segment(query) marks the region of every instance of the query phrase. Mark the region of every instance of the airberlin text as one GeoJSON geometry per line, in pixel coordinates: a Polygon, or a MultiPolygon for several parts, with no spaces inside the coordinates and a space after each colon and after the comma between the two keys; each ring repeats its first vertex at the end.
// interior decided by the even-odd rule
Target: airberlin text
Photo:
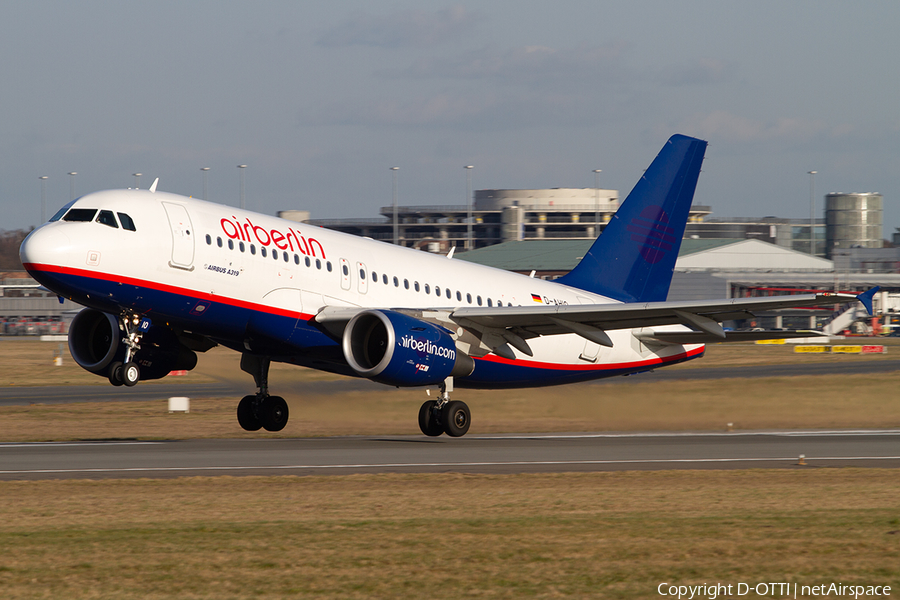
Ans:
{"type": "Polygon", "coordinates": [[[415,350],[416,352],[428,354],[451,360],[455,360],[455,349],[437,345],[430,341],[417,339],[410,335],[406,335],[398,339],[398,343],[402,348],[415,350]]]}
{"type": "Polygon", "coordinates": [[[852,585],[832,582],[815,585],[806,585],[793,582],[771,582],[726,584],[678,585],[665,582],[658,585],[657,591],[660,596],[670,596],[674,598],[690,600],[696,598],[714,600],[721,597],[757,597],[780,598],[826,597],[830,596],[847,598],[884,597],[891,596],[891,587],[879,585],[852,585]]]}
{"type": "Polygon", "coordinates": [[[297,251],[305,255],[316,257],[326,258],[322,244],[314,238],[306,238],[292,228],[287,228],[287,233],[274,229],[266,229],[252,223],[249,218],[245,218],[242,224],[236,216],[231,219],[221,218],[220,224],[223,231],[228,238],[252,243],[254,240],[263,246],[273,245],[282,250],[297,251]],[[318,246],[318,254],[315,250],[318,246]]]}

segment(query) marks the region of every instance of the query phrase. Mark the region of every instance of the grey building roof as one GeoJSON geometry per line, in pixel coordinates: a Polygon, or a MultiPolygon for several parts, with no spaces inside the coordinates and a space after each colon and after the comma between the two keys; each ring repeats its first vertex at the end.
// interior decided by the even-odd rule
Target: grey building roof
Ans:
{"type": "MultiPolygon", "coordinates": [[[[594,240],[562,240],[544,239],[506,242],[458,254],[456,258],[479,264],[491,266],[512,271],[525,272],[532,270],[541,271],[569,271],[575,266],[589,249],[594,240]]],[[[733,239],[684,239],[678,256],[684,256],[736,243],[745,240],[733,239]]]]}

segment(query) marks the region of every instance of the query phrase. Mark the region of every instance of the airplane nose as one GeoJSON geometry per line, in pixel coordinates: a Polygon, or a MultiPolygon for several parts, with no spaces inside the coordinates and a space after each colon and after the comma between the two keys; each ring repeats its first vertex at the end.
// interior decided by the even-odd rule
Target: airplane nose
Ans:
{"type": "Polygon", "coordinates": [[[65,233],[52,225],[40,227],[29,234],[20,246],[19,253],[20,259],[24,267],[30,272],[36,267],[43,266],[59,266],[65,263],[65,258],[71,245],[71,241],[65,233]]]}

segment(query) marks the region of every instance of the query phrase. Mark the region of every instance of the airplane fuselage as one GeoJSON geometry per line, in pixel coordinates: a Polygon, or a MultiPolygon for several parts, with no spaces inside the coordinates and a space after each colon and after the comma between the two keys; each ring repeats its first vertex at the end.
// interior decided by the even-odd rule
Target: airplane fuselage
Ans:
{"type": "MultiPolygon", "coordinates": [[[[37,229],[22,248],[27,269],[46,287],[85,306],[116,315],[127,310],[240,351],[266,355],[275,360],[356,376],[342,356],[340,341],[315,319],[326,308],[376,308],[448,313],[460,307],[487,307],[608,304],[616,301],[583,290],[488,267],[168,193],[139,190],[112,190],[85,195],[70,207],[95,212],[83,221],[56,220],[37,229]],[[126,228],[125,217],[134,223],[134,232],[126,228]],[[98,219],[101,212],[114,218],[98,219]]],[[[606,347],[571,333],[529,339],[533,357],[517,352],[511,360],[486,351],[457,328],[457,345],[476,360],[472,374],[455,379],[458,386],[493,388],[553,385],[643,371],[701,356],[703,345],[646,345],[630,330],[609,331],[614,346],[606,347]]]]}

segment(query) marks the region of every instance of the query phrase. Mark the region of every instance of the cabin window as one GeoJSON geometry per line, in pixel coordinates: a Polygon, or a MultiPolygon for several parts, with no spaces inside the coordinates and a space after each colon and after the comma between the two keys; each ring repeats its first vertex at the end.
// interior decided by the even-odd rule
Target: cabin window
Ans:
{"type": "Polygon", "coordinates": [[[447,299],[451,299],[451,291],[449,288],[445,290],[446,296],[447,299]]]}
{"type": "Polygon", "coordinates": [[[385,274],[383,274],[382,277],[382,281],[384,285],[387,285],[388,283],[388,276],[385,274]]]}
{"type": "Polygon", "coordinates": [[[425,294],[430,294],[430,287],[428,283],[424,284],[424,288],[425,294]]]}
{"type": "Polygon", "coordinates": [[[441,289],[439,286],[435,286],[435,295],[439,297],[441,296],[441,289]]]}
{"type": "Polygon", "coordinates": [[[311,261],[309,257],[307,257],[309,256],[305,257],[305,263],[306,267],[311,267],[311,261]]]}
{"type": "Polygon", "coordinates": [[[360,280],[365,280],[366,278],[365,270],[361,268],[359,271],[359,274],[360,280]]]}
{"type": "Polygon", "coordinates": [[[228,246],[229,250],[234,250],[234,241],[231,239],[229,239],[227,243],[228,243],[228,246]]]}
{"type": "Polygon", "coordinates": [[[330,272],[332,271],[332,264],[329,260],[326,264],[327,271],[330,272]]]}
{"type": "Polygon", "coordinates": [[[299,255],[295,254],[294,255],[294,261],[296,265],[299,265],[300,263],[300,259],[299,255]]]}
{"type": "Polygon", "coordinates": [[[373,271],[372,274],[372,279],[373,283],[377,283],[378,281],[378,277],[377,273],[373,271]]]}
{"type": "Polygon", "coordinates": [[[349,274],[349,267],[345,264],[343,265],[342,266],[342,272],[344,276],[348,276],[349,274]]]}
{"type": "Polygon", "coordinates": [[[267,250],[266,248],[261,246],[260,251],[261,256],[265,258],[266,256],[267,258],[267,250]]]}
{"type": "Polygon", "coordinates": [[[284,252],[282,257],[284,262],[289,262],[289,255],[286,251],[284,252]]]}
{"type": "Polygon", "coordinates": [[[456,294],[457,301],[462,301],[462,296],[460,291],[457,291],[456,294]]]}
{"type": "Polygon", "coordinates": [[[492,301],[489,297],[487,300],[487,305],[488,307],[492,307],[492,301]]]}
{"type": "Polygon", "coordinates": [[[212,244],[212,240],[210,235],[208,233],[205,238],[206,240],[207,245],[211,245],[212,244]]]}
{"type": "Polygon", "coordinates": [[[417,292],[421,291],[420,290],[420,286],[419,282],[415,281],[414,284],[414,290],[417,292]]]}
{"type": "Polygon", "coordinates": [[[477,296],[476,301],[478,306],[482,306],[482,298],[481,296],[477,296]]]}
{"type": "Polygon", "coordinates": [[[467,302],[468,304],[472,304],[472,297],[470,293],[467,293],[466,296],[467,302]]]}
{"type": "Polygon", "coordinates": [[[238,247],[239,245],[239,251],[242,253],[246,252],[245,251],[245,246],[244,242],[239,242],[238,247]]]}
{"type": "Polygon", "coordinates": [[[255,255],[256,253],[256,248],[254,244],[251,244],[250,247],[250,251],[251,255],[255,255]]]}
{"type": "Polygon", "coordinates": [[[137,231],[133,220],[128,214],[119,212],[117,214],[121,223],[123,229],[130,231],[137,231]]]}
{"type": "Polygon", "coordinates": [[[408,280],[406,279],[404,279],[404,288],[408,290],[410,289],[410,285],[408,280]]]}
{"type": "Polygon", "coordinates": [[[395,287],[399,287],[399,280],[396,276],[394,277],[393,278],[393,282],[395,287]]]}
{"type": "Polygon", "coordinates": [[[91,222],[96,214],[98,209],[73,208],[66,213],[67,214],[63,217],[63,221],[70,222],[91,222]]]}
{"type": "Polygon", "coordinates": [[[316,268],[320,270],[321,270],[321,262],[318,258],[316,261],[316,268]]]}
{"type": "Polygon", "coordinates": [[[223,242],[221,237],[217,237],[217,246],[220,248],[224,247],[223,246],[223,242]]]}

